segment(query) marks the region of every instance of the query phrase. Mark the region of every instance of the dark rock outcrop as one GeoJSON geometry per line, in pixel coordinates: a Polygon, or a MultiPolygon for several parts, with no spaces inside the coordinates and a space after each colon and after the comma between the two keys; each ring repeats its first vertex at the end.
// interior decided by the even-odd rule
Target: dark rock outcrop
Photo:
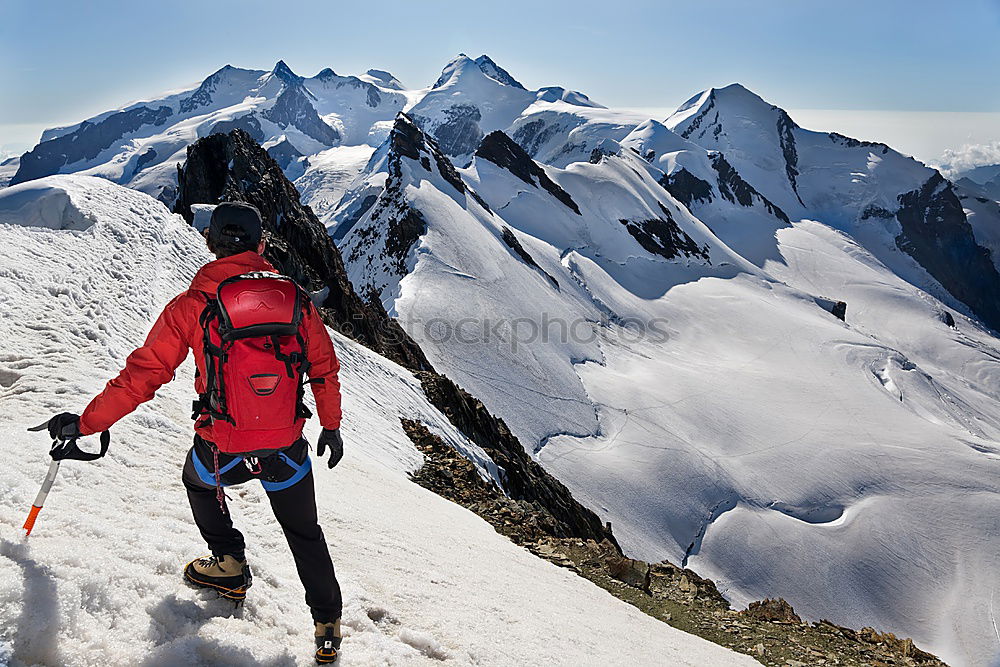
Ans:
{"type": "Polygon", "coordinates": [[[665,189],[676,199],[690,209],[694,203],[709,203],[713,200],[711,183],[695,176],[683,167],[671,174],[664,174],[659,181],[660,185],[665,189]]]}
{"type": "Polygon", "coordinates": [[[890,149],[886,144],[878,142],[860,140],[849,137],[836,132],[829,132],[828,136],[832,142],[852,148],[862,147],[877,148],[883,154],[887,154],[890,149]]]}
{"type": "Polygon", "coordinates": [[[798,192],[797,178],[799,174],[798,167],[798,157],[793,130],[799,127],[784,110],[772,105],[772,109],[778,113],[777,129],[780,145],[784,158],[786,175],[793,190],[800,204],[804,204],[798,192]]]}
{"type": "Polygon", "coordinates": [[[715,108],[716,100],[716,90],[712,89],[709,94],[706,104],[698,114],[681,133],[681,136],[686,139],[690,139],[699,129],[709,116],[712,111],[715,110],[714,119],[708,125],[718,124],[718,112],[715,108]]]}
{"type": "Polygon", "coordinates": [[[560,126],[556,123],[548,123],[540,118],[522,124],[513,133],[512,140],[520,146],[532,157],[537,156],[541,147],[560,131],[560,126]]]}
{"type": "Polygon", "coordinates": [[[898,196],[900,207],[895,216],[903,229],[896,239],[896,245],[912,257],[953,296],[965,304],[990,328],[1000,332],[1000,278],[989,251],[976,243],[971,226],[951,183],[936,172],[918,189],[898,196]]]}
{"type": "Polygon", "coordinates": [[[668,259],[672,259],[682,256],[697,257],[705,261],[709,261],[709,250],[707,245],[701,247],[677,225],[668,209],[660,203],[663,217],[640,220],[621,219],[620,221],[644,249],[651,253],[668,259]]]}
{"type": "Polygon", "coordinates": [[[491,133],[484,138],[477,149],[475,155],[509,171],[524,182],[534,187],[541,187],[577,214],[581,214],[579,207],[566,190],[551,180],[543,168],[534,161],[522,147],[503,132],[498,130],[491,133]]]}
{"type": "Polygon", "coordinates": [[[73,131],[40,143],[31,150],[22,155],[18,169],[11,181],[11,185],[59,173],[61,167],[85,160],[93,159],[116,142],[145,125],[162,126],[173,113],[170,107],[162,106],[155,108],[141,106],[130,110],[113,113],[96,123],[84,121],[73,131]]]}
{"type": "Polygon", "coordinates": [[[555,288],[559,289],[559,283],[553,276],[545,271],[527,251],[520,242],[512,230],[505,226],[502,228],[502,239],[507,246],[517,254],[524,262],[544,275],[552,284],[555,288]]]}
{"type": "Polygon", "coordinates": [[[283,129],[291,125],[297,128],[306,135],[327,146],[333,146],[339,143],[341,139],[340,133],[321,119],[310,101],[304,88],[297,84],[287,84],[277,98],[273,106],[262,114],[264,118],[273,122],[283,129]]]}
{"type": "Polygon", "coordinates": [[[839,319],[846,322],[847,303],[843,301],[837,301],[832,308],[831,311],[832,314],[839,319]]]}
{"type": "Polygon", "coordinates": [[[864,220],[874,218],[887,219],[891,219],[896,216],[893,212],[874,204],[868,204],[862,212],[861,219],[864,220]]]}
{"type": "Polygon", "coordinates": [[[760,601],[751,602],[746,610],[740,613],[746,618],[759,621],[792,623],[799,624],[802,622],[801,618],[795,613],[791,605],[782,598],[773,599],[767,598],[760,601]]]}
{"type": "Polygon", "coordinates": [[[790,224],[790,220],[784,211],[765,197],[743,179],[733,166],[726,160],[723,154],[718,152],[711,155],[712,168],[718,173],[718,185],[721,195],[731,202],[746,207],[753,206],[755,202],[759,202],[769,213],[786,224],[790,224]]]}
{"type": "Polygon", "coordinates": [[[283,170],[287,168],[291,163],[299,158],[303,157],[303,154],[290,143],[286,138],[267,149],[268,154],[274,159],[283,170]]]}
{"type": "Polygon", "coordinates": [[[207,77],[191,95],[181,100],[179,104],[180,113],[188,113],[212,103],[212,93],[216,90],[220,83],[224,81],[230,72],[237,70],[228,64],[207,77]]]}
{"type": "MultiPolygon", "coordinates": [[[[438,175],[460,195],[468,195],[486,211],[491,213],[488,204],[466,183],[436,142],[424,132],[405,114],[399,113],[388,138],[388,152],[385,160],[387,175],[381,190],[369,191],[360,202],[348,204],[349,215],[335,233],[343,248],[344,254],[353,265],[360,260],[369,271],[366,283],[357,287],[367,293],[380,293],[393,279],[401,279],[408,271],[407,262],[413,247],[427,228],[421,212],[411,207],[405,195],[406,178],[423,178],[423,172],[438,175]]],[[[467,200],[461,200],[460,205],[467,206],[467,200]]]]}
{"type": "Polygon", "coordinates": [[[471,510],[486,520],[499,532],[518,544],[524,545],[547,537],[558,537],[567,533],[566,529],[540,503],[510,498],[493,483],[483,479],[474,464],[429,431],[423,423],[402,418],[402,427],[412,442],[424,455],[424,464],[410,476],[418,484],[453,502],[471,510]]]}
{"type": "Polygon", "coordinates": [[[294,278],[310,291],[328,290],[321,311],[327,323],[383,355],[411,369],[430,369],[430,365],[419,348],[393,319],[388,317],[377,300],[364,301],[349,282],[340,254],[323,225],[308,206],[302,205],[297,191],[284,175],[280,167],[250,135],[239,129],[227,134],[216,134],[199,140],[187,149],[187,162],[178,172],[178,195],[174,210],[190,222],[193,218],[191,204],[216,204],[226,201],[238,201],[253,204],[261,211],[265,227],[271,237],[265,255],[279,270],[294,278]]]}
{"type": "MultiPolygon", "coordinates": [[[[478,107],[470,104],[456,104],[443,110],[444,120],[435,126],[432,133],[440,148],[446,155],[453,156],[467,155],[473,152],[482,140],[484,135],[479,125],[482,116],[478,107]]],[[[422,127],[427,127],[428,123],[427,119],[415,114],[412,119],[422,127]]]]}

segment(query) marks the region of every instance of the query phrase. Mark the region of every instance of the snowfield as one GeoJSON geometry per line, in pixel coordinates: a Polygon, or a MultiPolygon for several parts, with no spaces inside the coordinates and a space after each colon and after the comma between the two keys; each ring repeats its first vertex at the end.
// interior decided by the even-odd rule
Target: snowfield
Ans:
{"type": "MultiPolygon", "coordinates": [[[[1000,462],[1000,341],[962,312],[920,265],[893,245],[889,230],[877,221],[853,226],[858,238],[813,219],[780,220],[757,193],[741,206],[718,198],[697,209],[714,214],[702,223],[658,184],[664,172],[631,150],[561,168],[538,164],[528,180],[523,154],[509,170],[477,154],[460,174],[487,206],[455,186],[440,166],[433,144],[426,141],[415,155],[408,144],[397,156],[376,152],[361,185],[345,194],[342,219],[373,192],[384,194],[344,235],[341,244],[353,284],[375,289],[436,365],[502,417],[546,467],[589,507],[611,522],[627,553],[650,562],[668,558],[713,579],[737,606],[767,596],[784,596],[803,616],[857,627],[869,625],[907,637],[954,664],[987,665],[998,653],[994,609],[1000,569],[994,557],[1000,540],[998,473],[1000,462]],[[418,211],[427,227],[403,259],[378,242],[407,209],[418,211]],[[847,303],[846,323],[830,312],[840,299],[847,303]],[[440,322],[466,323],[461,331],[432,326],[440,322]],[[758,262],[745,260],[728,241],[758,262]]],[[[633,137],[637,145],[693,153],[694,145],[657,139],[657,127],[633,137]]],[[[703,162],[675,155],[659,163],[669,169],[682,162],[707,177],[703,162]]]]}
{"type": "MultiPolygon", "coordinates": [[[[0,662],[13,665],[309,664],[312,659],[311,624],[289,553],[260,488],[252,484],[230,490],[231,507],[246,536],[256,579],[243,609],[181,584],[181,566],[206,550],[192,522],[180,478],[182,461],[191,439],[188,410],[194,365],[188,360],[155,399],[113,428],[110,454],[97,463],[66,462],[30,539],[24,541],[20,527],[47,466],[47,438],[24,431],[60,410],[79,411],[117,370],[167,300],[183,289],[207,256],[199,234],[149,196],[89,176],[54,176],[0,192],[0,333],[9,344],[0,353],[0,454],[8,463],[0,496],[0,662]]],[[[399,417],[418,419],[483,466],[489,460],[426,401],[416,380],[402,368],[337,335],[343,371],[346,457],[337,470],[315,467],[320,515],[345,592],[343,664],[372,665],[454,664],[459,665],[750,665],[756,662],[656,621],[570,572],[539,559],[495,533],[485,521],[407,480],[422,459],[400,428],[399,417]]],[[[316,423],[307,433],[315,441],[316,423]]]]}

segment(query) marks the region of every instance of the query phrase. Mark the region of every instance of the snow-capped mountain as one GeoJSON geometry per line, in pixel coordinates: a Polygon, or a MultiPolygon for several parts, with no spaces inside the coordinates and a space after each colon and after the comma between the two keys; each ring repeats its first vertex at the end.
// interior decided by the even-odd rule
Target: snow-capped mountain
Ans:
{"type": "MultiPolygon", "coordinates": [[[[769,104],[737,83],[724,88],[708,90],[689,99],[664,124],[682,137],[708,149],[720,151],[741,175],[795,220],[807,217],[823,221],[854,236],[881,261],[911,282],[960,307],[955,301],[964,304],[993,329],[1000,330],[1000,301],[995,297],[1000,290],[1000,256],[990,254],[970,224],[952,184],[933,169],[882,144],[852,139],[835,133],[814,132],[800,128],[782,108],[769,104]]],[[[981,215],[978,221],[990,236],[1000,225],[1000,217],[987,221],[981,215]]]]}
{"type": "MultiPolygon", "coordinates": [[[[403,115],[331,216],[352,283],[375,290],[436,366],[477,395],[510,425],[547,468],[611,522],[627,551],[653,559],[667,557],[712,575],[733,599],[744,603],[765,594],[782,594],[812,617],[877,624],[921,641],[957,664],[980,664],[995,653],[988,612],[1000,526],[982,514],[982,503],[997,506],[994,471],[1000,444],[999,341],[978,324],[895,272],[903,260],[921,269],[902,249],[894,248],[896,267],[867,247],[873,239],[835,217],[829,223],[807,219],[782,162],[772,172],[694,143],[660,123],[649,122],[601,137],[601,149],[561,167],[533,160],[527,148],[501,131],[486,135],[464,169],[455,166],[438,143],[403,115]]],[[[883,174],[884,180],[919,185],[923,167],[902,161],[902,175],[883,174]]],[[[815,177],[803,159],[796,187],[809,202],[815,177]]],[[[915,205],[933,222],[934,189],[915,205]]],[[[889,148],[883,156],[889,172],[897,156],[889,148]]],[[[849,139],[824,139],[836,147],[851,148],[849,139]]],[[[954,302],[925,272],[924,282],[954,302]]]]}
{"type": "Polygon", "coordinates": [[[329,67],[312,78],[297,76],[282,60],[270,71],[248,70],[227,66],[209,76],[198,87],[96,116],[79,124],[45,131],[38,145],[22,156],[12,184],[55,173],[78,172],[101,176],[172,202],[177,165],[184,160],[186,147],[200,137],[237,128],[247,130],[258,142],[274,148],[285,165],[303,155],[314,154],[336,145],[367,143],[370,132],[378,132],[378,122],[392,119],[405,105],[408,97],[394,87],[399,84],[390,75],[382,79],[336,75],[329,67]]]}
{"type": "Polygon", "coordinates": [[[783,110],[738,85],[700,92],[663,121],[604,107],[559,86],[529,90],[492,59],[458,56],[431,87],[410,91],[384,70],[354,78],[325,73],[302,79],[280,63],[272,72],[226,69],[197,89],[51,131],[20,162],[17,181],[46,169],[95,173],[169,199],[188,144],[212,131],[244,128],[269,151],[331,231],[357,292],[376,294],[436,367],[478,397],[516,433],[532,455],[606,521],[627,552],[651,561],[668,558],[713,578],[736,604],[781,594],[808,618],[877,627],[910,637],[955,664],[986,665],[998,655],[993,610],[1000,530],[995,470],[1000,454],[1000,343],[991,330],[1000,327],[1000,207],[978,184],[956,183],[888,146],[803,129],[783,110]]]}
{"type": "Polygon", "coordinates": [[[228,65],[207,77],[199,86],[140,102],[96,116],[77,124],[46,130],[33,150],[0,166],[0,184],[17,183],[57,173],[87,173],[138,189],[171,204],[174,199],[176,166],[183,161],[186,147],[199,138],[239,127],[271,151],[293,180],[303,175],[313,164],[330,165],[321,155],[332,147],[374,148],[383,141],[397,112],[406,109],[454,156],[472,154],[484,134],[507,126],[527,107],[537,100],[589,107],[600,107],[584,94],[553,85],[530,92],[485,54],[474,60],[461,54],[445,67],[437,82],[429,88],[409,90],[388,71],[371,69],[359,76],[340,76],[328,67],[312,77],[300,76],[281,60],[270,71],[241,69],[228,65]]]}

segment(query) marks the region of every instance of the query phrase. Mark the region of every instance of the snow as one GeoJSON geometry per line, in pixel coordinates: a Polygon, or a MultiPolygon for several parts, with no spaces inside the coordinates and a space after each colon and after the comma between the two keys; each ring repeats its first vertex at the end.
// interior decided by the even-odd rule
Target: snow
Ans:
{"type": "MultiPolygon", "coordinates": [[[[258,486],[231,489],[231,507],[247,537],[256,581],[241,611],[207,593],[188,589],[179,582],[181,565],[205,551],[190,517],[179,477],[191,436],[187,408],[193,369],[189,360],[156,398],[114,427],[110,454],[97,463],[66,462],[29,541],[19,528],[47,464],[45,438],[24,430],[59,410],[79,410],[116,370],[166,301],[181,290],[207,257],[198,233],[146,195],[87,176],[58,176],[0,192],[0,210],[24,212],[0,223],[0,334],[13,344],[0,357],[0,402],[7,417],[0,427],[0,455],[11,462],[0,488],[0,621],[0,659],[11,664],[310,664],[311,624],[285,543],[258,486]],[[91,221],[86,229],[52,229],[59,218],[91,221]],[[54,199],[62,199],[62,213],[51,213],[54,199]]],[[[537,558],[503,538],[477,516],[417,486],[405,475],[422,460],[401,430],[399,417],[416,418],[484,466],[489,461],[428,404],[413,375],[337,334],[335,341],[342,361],[347,455],[336,471],[315,467],[320,514],[345,591],[344,664],[609,664],[750,665],[756,662],[658,622],[573,574],[537,558]]]]}
{"type": "Polygon", "coordinates": [[[344,193],[350,188],[369,160],[375,149],[367,143],[355,146],[338,146],[308,157],[305,172],[294,183],[304,202],[308,202],[320,220],[329,225],[332,215],[344,193]]]}
{"type": "Polygon", "coordinates": [[[640,113],[596,107],[581,106],[564,101],[546,101],[540,100],[527,107],[510,126],[507,133],[524,148],[535,160],[558,167],[564,167],[574,162],[586,161],[590,158],[592,151],[606,141],[616,142],[622,140],[638,125],[646,121],[648,117],[640,113]]]}
{"type": "MultiPolygon", "coordinates": [[[[988,664],[998,651],[988,606],[1000,573],[994,557],[1000,534],[995,468],[1000,460],[1000,341],[929,292],[936,284],[914,260],[887,245],[892,229],[793,218],[792,225],[764,216],[760,206],[704,209],[708,226],[671,198],[656,179],[682,159],[694,168],[706,154],[651,124],[631,139],[673,151],[667,161],[650,164],[630,150],[599,160],[543,169],[579,205],[581,216],[547,192],[478,157],[460,174],[490,204],[491,214],[416,161],[403,159],[402,187],[404,202],[421,212],[429,227],[406,259],[406,275],[387,273],[364,251],[347,263],[354,283],[381,287],[384,302],[422,346],[433,364],[483,400],[581,501],[609,521],[628,552],[646,560],[671,559],[714,579],[738,606],[766,596],[785,596],[804,617],[894,632],[958,665],[988,664]],[[660,206],[709,256],[665,259],[646,252],[617,222],[663,216],[660,206]],[[526,264],[499,239],[504,225],[539,266],[526,264]],[[819,305],[840,300],[848,303],[847,324],[819,305]],[[450,336],[428,323],[473,323],[450,336]],[[737,253],[755,240],[757,266],[737,253]],[[522,333],[555,322],[549,337],[522,333]],[[657,324],[639,336],[626,323],[657,324]],[[576,325],[577,335],[559,336],[559,324],[576,325]],[[943,324],[946,310],[956,319],[957,330],[943,324]]],[[[910,164],[861,146],[847,154],[865,159],[866,196],[891,190],[909,178],[910,164]]],[[[342,240],[346,258],[386,224],[371,212],[342,240]]],[[[345,205],[382,187],[386,165],[373,160],[366,185],[345,197],[345,205]]]]}

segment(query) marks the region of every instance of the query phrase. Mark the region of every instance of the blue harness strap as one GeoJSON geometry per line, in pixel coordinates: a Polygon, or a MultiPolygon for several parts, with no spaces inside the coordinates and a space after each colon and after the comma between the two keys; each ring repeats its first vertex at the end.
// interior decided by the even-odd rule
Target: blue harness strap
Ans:
{"type": "MultiPolygon", "coordinates": [[[[191,457],[194,468],[201,481],[210,486],[215,487],[216,483],[214,472],[209,470],[201,461],[196,452],[192,448],[191,457]]],[[[244,460],[240,457],[236,457],[231,461],[220,468],[219,473],[220,476],[228,471],[244,460]]],[[[220,480],[223,487],[228,485],[220,480]]]]}
{"type": "MultiPolygon", "coordinates": [[[[286,480],[279,482],[271,482],[261,478],[261,483],[264,489],[269,492],[284,490],[294,485],[303,479],[312,470],[311,458],[307,456],[303,464],[297,464],[283,452],[279,452],[278,456],[290,467],[296,472],[286,480]]],[[[197,455],[192,449],[191,456],[194,469],[201,481],[210,486],[214,487],[216,483],[214,472],[208,469],[201,461],[197,455]]],[[[219,473],[220,477],[240,463],[245,460],[241,457],[237,457],[220,468],[219,473]]],[[[221,486],[229,486],[224,481],[221,486]]]]}
{"type": "Polygon", "coordinates": [[[296,484],[304,478],[311,470],[311,457],[307,456],[302,465],[297,464],[290,458],[281,451],[277,454],[284,462],[292,468],[296,472],[288,479],[281,482],[270,482],[261,478],[261,483],[265,491],[271,492],[283,490],[296,484]]]}

